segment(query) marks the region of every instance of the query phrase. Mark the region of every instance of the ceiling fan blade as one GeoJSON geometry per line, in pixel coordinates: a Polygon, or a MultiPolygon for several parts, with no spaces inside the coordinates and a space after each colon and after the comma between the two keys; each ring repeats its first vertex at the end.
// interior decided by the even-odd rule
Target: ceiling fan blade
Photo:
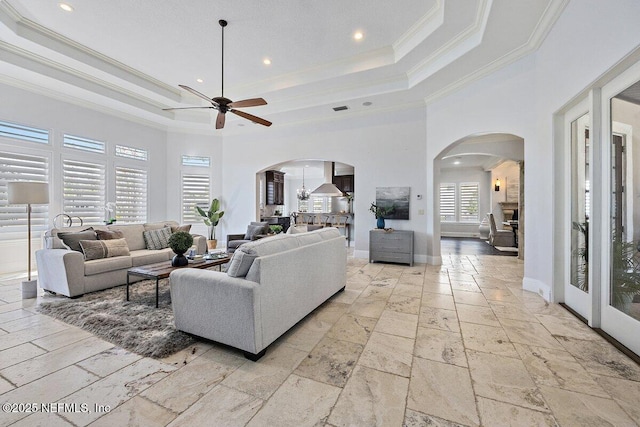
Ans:
{"type": "Polygon", "coordinates": [[[186,90],[199,97],[206,100],[211,103],[215,105],[216,105],[212,99],[194,89],[191,88],[185,85],[177,85],[180,87],[185,90],[186,90]]]}
{"type": "Polygon", "coordinates": [[[165,111],[179,110],[192,109],[216,109],[212,106],[210,107],[183,107],[169,108],[165,108],[161,110],[165,111]]]}
{"type": "Polygon", "coordinates": [[[233,109],[228,110],[237,115],[254,122],[265,126],[271,126],[272,123],[266,120],[261,118],[242,111],[237,110],[233,109]]]}
{"type": "Polygon", "coordinates": [[[217,116],[216,123],[216,129],[220,129],[224,128],[225,122],[225,117],[226,117],[225,113],[221,112],[219,112],[217,116]]]}
{"type": "Polygon", "coordinates": [[[234,108],[243,108],[257,106],[265,105],[268,103],[262,98],[254,98],[252,99],[248,99],[232,102],[228,104],[229,107],[234,108]]]}

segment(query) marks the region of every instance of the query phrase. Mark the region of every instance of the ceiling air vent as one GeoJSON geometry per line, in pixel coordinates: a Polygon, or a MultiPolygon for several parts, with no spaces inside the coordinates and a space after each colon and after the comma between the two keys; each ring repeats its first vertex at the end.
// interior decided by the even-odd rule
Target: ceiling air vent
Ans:
{"type": "Polygon", "coordinates": [[[333,110],[337,112],[337,111],[341,111],[349,109],[347,108],[349,107],[345,105],[343,106],[333,107],[333,110]]]}

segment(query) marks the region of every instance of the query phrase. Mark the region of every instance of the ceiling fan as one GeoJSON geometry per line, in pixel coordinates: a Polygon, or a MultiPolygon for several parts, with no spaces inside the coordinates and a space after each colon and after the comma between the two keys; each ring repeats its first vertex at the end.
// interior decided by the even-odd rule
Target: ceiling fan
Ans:
{"type": "Polygon", "coordinates": [[[225,116],[227,112],[230,112],[244,118],[265,126],[271,126],[272,123],[264,119],[236,109],[264,105],[268,103],[262,98],[254,98],[237,101],[233,101],[224,97],[224,29],[228,24],[226,20],[219,20],[222,32],[222,74],[222,92],[220,97],[210,98],[194,89],[185,85],[179,85],[182,89],[186,90],[199,97],[208,101],[212,105],[205,107],[189,107],[167,108],[163,109],[164,111],[188,109],[213,109],[218,110],[216,122],[216,129],[220,129],[224,128],[225,122],[225,116]]]}

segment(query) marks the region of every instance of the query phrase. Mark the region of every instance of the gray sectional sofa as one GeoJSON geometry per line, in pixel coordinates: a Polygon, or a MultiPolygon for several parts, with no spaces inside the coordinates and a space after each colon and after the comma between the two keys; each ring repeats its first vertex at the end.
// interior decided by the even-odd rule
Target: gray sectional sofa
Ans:
{"type": "Polygon", "coordinates": [[[320,230],[296,234],[282,234],[246,243],[236,250],[226,273],[208,270],[184,269],[173,271],[170,276],[171,296],[176,328],[180,330],[243,350],[246,357],[255,361],[263,355],[270,344],[334,294],[344,289],[346,282],[346,270],[347,256],[344,238],[336,228],[325,228],[320,230]]]}
{"type": "MultiPolygon", "coordinates": [[[[174,254],[170,248],[154,250],[147,249],[143,235],[144,231],[155,230],[168,226],[173,227],[179,227],[178,223],[174,221],[163,221],[154,223],[122,225],[96,226],[83,226],[60,229],[51,229],[45,233],[45,249],[36,251],[36,257],[38,272],[38,285],[45,290],[70,297],[77,297],[86,293],[105,289],[121,285],[126,283],[128,268],[165,261],[169,262],[174,254]],[[86,260],[83,252],[67,249],[58,237],[59,233],[79,232],[90,227],[95,230],[112,231],[120,231],[126,241],[130,255],[110,257],[100,259],[86,260]]],[[[206,251],[206,237],[194,235],[194,242],[200,255],[206,251]]]]}

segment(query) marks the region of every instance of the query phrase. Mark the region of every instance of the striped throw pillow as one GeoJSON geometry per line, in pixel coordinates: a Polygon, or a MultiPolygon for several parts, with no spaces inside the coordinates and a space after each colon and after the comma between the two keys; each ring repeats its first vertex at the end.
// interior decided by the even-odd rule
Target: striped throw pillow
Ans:
{"type": "Polygon", "coordinates": [[[91,260],[121,256],[129,256],[130,252],[126,240],[122,237],[121,239],[101,240],[80,240],[79,243],[84,255],[85,260],[91,260]]]}
{"type": "Polygon", "coordinates": [[[168,247],[168,240],[172,233],[170,227],[164,227],[164,228],[145,231],[144,230],[143,235],[146,246],[147,249],[154,250],[164,249],[168,247]]]}

